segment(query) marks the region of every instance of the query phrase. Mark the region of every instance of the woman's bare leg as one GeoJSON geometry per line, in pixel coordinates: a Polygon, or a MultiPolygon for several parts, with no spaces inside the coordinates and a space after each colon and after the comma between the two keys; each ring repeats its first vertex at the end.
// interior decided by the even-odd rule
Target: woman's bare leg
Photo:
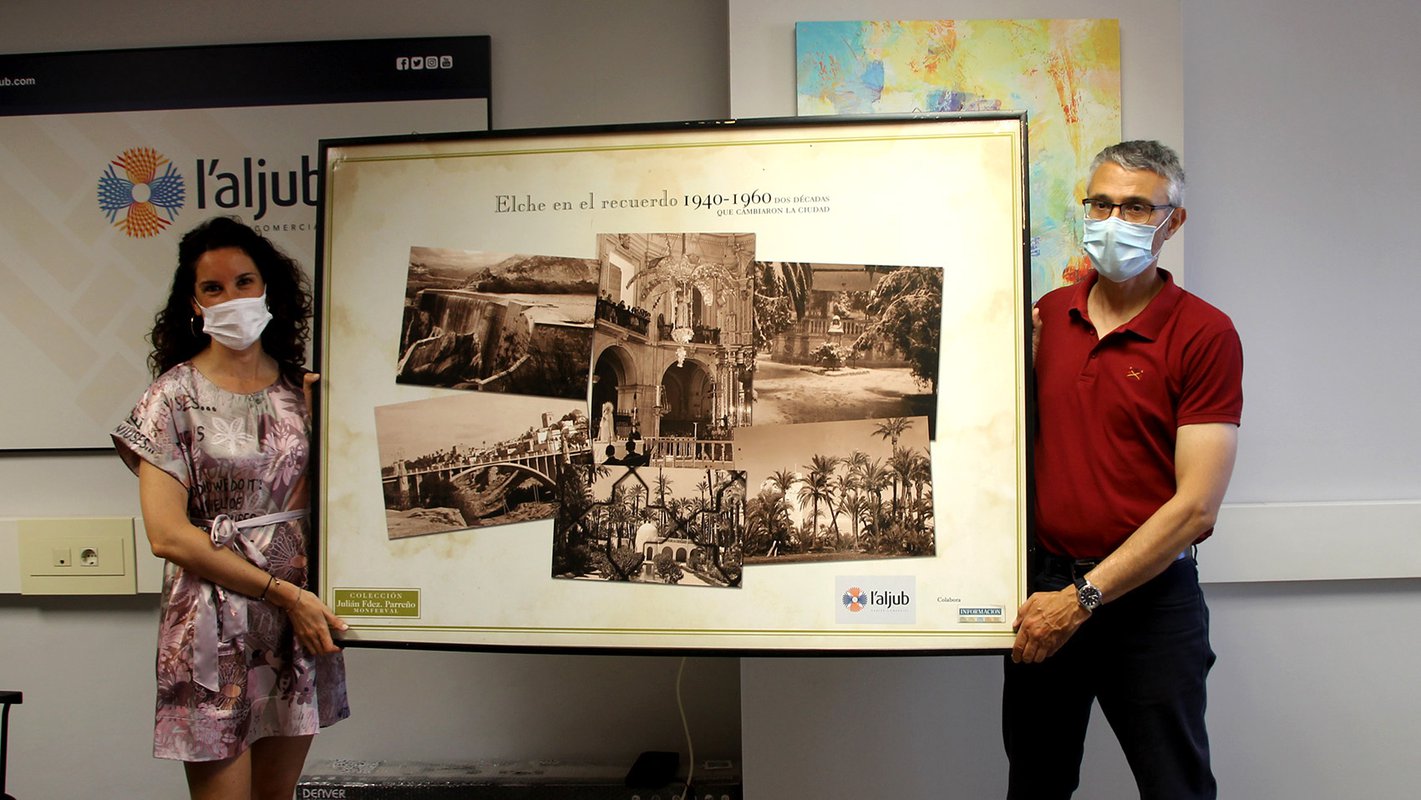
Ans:
{"type": "Polygon", "coordinates": [[[254,743],[249,751],[251,755],[251,800],[290,800],[293,796],[303,768],[306,757],[314,737],[310,735],[298,736],[270,737],[261,739],[254,743]]]}
{"type": "Polygon", "coordinates": [[[289,800],[294,794],[313,735],[288,737],[269,737],[257,741],[247,750],[231,759],[209,762],[184,762],[192,800],[289,800]]]}
{"type": "Polygon", "coordinates": [[[247,750],[235,757],[218,761],[184,762],[191,800],[248,800],[252,796],[251,751],[247,750]]]}

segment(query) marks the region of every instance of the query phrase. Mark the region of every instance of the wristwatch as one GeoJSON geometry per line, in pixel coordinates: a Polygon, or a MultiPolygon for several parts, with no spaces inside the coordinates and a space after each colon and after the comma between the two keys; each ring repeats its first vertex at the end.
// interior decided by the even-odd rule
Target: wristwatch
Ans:
{"type": "Polygon", "coordinates": [[[1099,589],[1090,583],[1085,577],[1081,576],[1076,578],[1074,582],[1077,590],[1077,601],[1087,612],[1093,613],[1102,603],[1102,595],[1099,589]]]}

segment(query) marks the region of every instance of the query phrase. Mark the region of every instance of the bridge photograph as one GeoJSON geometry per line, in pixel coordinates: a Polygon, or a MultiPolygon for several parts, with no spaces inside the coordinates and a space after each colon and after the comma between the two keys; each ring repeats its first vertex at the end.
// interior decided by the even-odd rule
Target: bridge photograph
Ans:
{"type": "Polygon", "coordinates": [[[587,417],[583,403],[555,400],[470,393],[375,407],[376,425],[388,538],[393,539],[554,517],[559,473],[569,465],[590,461],[587,417]]]}

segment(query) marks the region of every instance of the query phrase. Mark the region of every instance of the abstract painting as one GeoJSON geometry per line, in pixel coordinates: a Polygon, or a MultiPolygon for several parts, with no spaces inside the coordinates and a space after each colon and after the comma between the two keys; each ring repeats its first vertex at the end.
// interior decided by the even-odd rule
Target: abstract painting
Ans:
{"type": "Polygon", "coordinates": [[[797,106],[799,115],[996,111],[1025,110],[1028,114],[1032,300],[1054,288],[1075,282],[1087,265],[1081,250],[1081,202],[1093,155],[1120,139],[1120,49],[1117,19],[1028,19],[1020,20],[861,21],[801,22],[796,24],[797,106]]]}

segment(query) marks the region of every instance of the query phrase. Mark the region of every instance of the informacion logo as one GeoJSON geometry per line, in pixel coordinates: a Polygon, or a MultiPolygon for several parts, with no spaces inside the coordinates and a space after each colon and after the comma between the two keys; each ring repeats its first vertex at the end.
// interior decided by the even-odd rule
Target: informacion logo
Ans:
{"type": "Polygon", "coordinates": [[[916,578],[912,576],[837,576],[836,581],[836,622],[843,624],[862,624],[873,623],[896,624],[912,624],[916,622],[916,578]]]}
{"type": "Polygon", "coordinates": [[[1004,622],[1004,606],[963,606],[958,608],[958,621],[962,623],[986,623],[999,624],[1004,622]]]}
{"type": "Polygon", "coordinates": [[[138,147],[125,150],[106,167],[98,182],[97,193],[98,205],[110,223],[132,238],[145,238],[155,236],[173,222],[184,204],[186,190],[183,178],[168,158],[149,147],[138,147]]]}
{"type": "Polygon", "coordinates": [[[436,70],[447,70],[453,68],[454,60],[452,55],[428,55],[424,56],[403,56],[395,58],[395,67],[397,71],[436,70]]]}

